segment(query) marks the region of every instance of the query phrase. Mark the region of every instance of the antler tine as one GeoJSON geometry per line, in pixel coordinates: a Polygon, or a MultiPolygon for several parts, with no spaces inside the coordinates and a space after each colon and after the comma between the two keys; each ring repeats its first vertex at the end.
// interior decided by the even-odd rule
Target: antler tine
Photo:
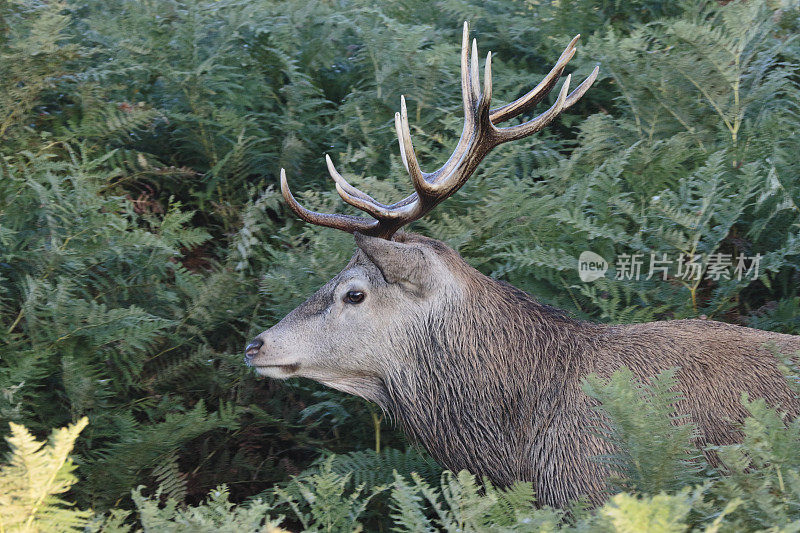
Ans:
{"type": "Polygon", "coordinates": [[[405,152],[405,147],[403,143],[403,137],[401,128],[400,117],[399,113],[395,113],[395,128],[398,140],[402,162],[407,172],[409,171],[408,161],[405,152]]]}
{"type": "Polygon", "coordinates": [[[486,59],[484,69],[484,88],[483,92],[484,96],[484,100],[487,106],[491,102],[492,96],[492,69],[491,71],[492,51],[488,51],[486,59]]]}
{"type": "Polygon", "coordinates": [[[599,66],[595,66],[595,67],[588,77],[573,91],[568,95],[564,105],[564,110],[570,107],[575,103],[585,94],[595,81],[599,73],[599,66]]]}
{"type": "Polygon", "coordinates": [[[294,197],[289,189],[286,177],[285,169],[282,168],[280,175],[281,191],[284,199],[287,203],[292,211],[305,221],[317,225],[337,229],[352,233],[356,231],[370,235],[377,235],[379,228],[379,224],[377,220],[372,220],[365,217],[339,214],[329,214],[312,211],[302,206],[294,197]]]}
{"type": "Polygon", "coordinates": [[[361,210],[366,212],[375,218],[381,220],[399,219],[403,214],[400,210],[393,210],[388,206],[381,203],[352,185],[337,171],[329,155],[327,153],[325,157],[329,173],[334,180],[337,192],[342,199],[347,203],[361,210]]]}
{"type": "Polygon", "coordinates": [[[401,95],[401,109],[400,113],[396,113],[396,120],[400,125],[400,131],[401,145],[404,150],[404,159],[406,160],[408,172],[412,180],[413,185],[420,199],[431,197],[435,195],[435,190],[426,179],[426,175],[420,169],[411,138],[405,98],[401,95]]]}
{"type": "Polygon", "coordinates": [[[332,160],[328,154],[325,155],[326,164],[330,175],[336,184],[340,186],[347,194],[361,199],[367,201],[371,201],[377,204],[380,204],[370,197],[370,196],[351,185],[346,180],[338,171],[335,167],[332,160]]]}
{"type": "Polygon", "coordinates": [[[568,74],[556,101],[549,109],[528,122],[514,126],[495,129],[501,142],[506,142],[522,138],[541,130],[549,124],[563,111],[571,78],[568,74]]]}
{"type": "Polygon", "coordinates": [[[515,117],[531,109],[549,94],[559,78],[567,64],[575,54],[577,41],[579,40],[581,34],[577,34],[570,42],[564,50],[554,66],[541,82],[524,96],[510,103],[495,109],[490,112],[490,117],[493,124],[498,124],[515,117]]]}
{"type": "Polygon", "coordinates": [[[463,27],[461,58],[461,80],[462,98],[465,117],[470,116],[474,104],[473,93],[471,89],[471,78],[469,46],[469,26],[466,20],[463,27]]]}
{"type": "Polygon", "coordinates": [[[472,94],[473,102],[477,102],[480,97],[479,63],[479,59],[476,39],[473,38],[472,43],[471,65],[470,72],[472,94]]]}
{"type": "Polygon", "coordinates": [[[505,142],[519,139],[539,131],[548,125],[562,112],[573,105],[585,94],[595,81],[599,73],[599,65],[595,67],[588,77],[577,87],[563,99],[562,105],[559,104],[569,87],[571,78],[571,74],[566,77],[564,85],[561,90],[557,101],[548,110],[531,120],[522,124],[515,126],[500,128],[496,128],[501,134],[501,142],[505,142]]]}

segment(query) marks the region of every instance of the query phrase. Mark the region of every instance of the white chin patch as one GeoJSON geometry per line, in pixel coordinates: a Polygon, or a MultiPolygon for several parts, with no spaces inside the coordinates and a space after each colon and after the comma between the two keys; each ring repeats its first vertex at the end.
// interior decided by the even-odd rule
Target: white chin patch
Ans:
{"type": "Polygon", "coordinates": [[[296,375],[299,365],[295,364],[295,365],[265,366],[259,366],[255,367],[255,370],[259,375],[276,379],[286,379],[296,375]]]}

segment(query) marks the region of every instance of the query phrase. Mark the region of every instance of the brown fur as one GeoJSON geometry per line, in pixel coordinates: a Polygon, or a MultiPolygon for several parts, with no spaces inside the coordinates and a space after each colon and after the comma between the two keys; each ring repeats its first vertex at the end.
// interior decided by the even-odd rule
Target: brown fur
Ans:
{"type": "MultiPolygon", "coordinates": [[[[466,264],[457,253],[438,241],[414,235],[399,235],[394,240],[433,255],[445,266],[458,290],[439,295],[437,305],[389,331],[389,353],[381,353],[375,362],[361,364],[357,386],[349,382],[339,387],[334,380],[307,374],[314,379],[372,399],[394,414],[406,432],[424,446],[444,466],[453,470],[466,469],[503,486],[519,479],[533,482],[539,503],[560,506],[584,493],[595,503],[601,503],[607,470],[591,457],[611,452],[609,445],[590,431],[593,401],[582,392],[581,381],[590,372],[606,377],[622,366],[628,366],[640,380],[672,367],[679,367],[678,380],[683,399],[678,408],[699,427],[701,444],[729,444],[740,438],[734,426],[747,415],[739,399],[744,391],[752,398],[762,398],[793,417],[800,414],[800,403],[788,388],[766,343],[773,343],[786,354],[800,351],[800,337],[773,333],[706,320],[681,320],[629,325],[604,325],[575,320],[564,312],[539,303],[525,293],[505,283],[488,278],[466,264]]],[[[305,314],[302,305],[282,323],[258,337],[274,343],[273,337],[296,326],[305,314]]],[[[358,252],[341,276],[355,266],[370,267],[375,252],[358,252]]],[[[384,278],[398,265],[379,264],[384,278]]],[[[329,286],[311,300],[318,301],[329,286]]]]}

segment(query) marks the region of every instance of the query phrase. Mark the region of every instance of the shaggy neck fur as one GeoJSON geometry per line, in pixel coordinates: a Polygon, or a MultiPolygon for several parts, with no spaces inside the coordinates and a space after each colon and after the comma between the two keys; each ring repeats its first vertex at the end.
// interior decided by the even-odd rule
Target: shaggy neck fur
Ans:
{"type": "Polygon", "coordinates": [[[583,403],[576,405],[575,400],[580,391],[577,376],[591,371],[584,360],[584,354],[599,326],[570,319],[561,311],[538,303],[525,293],[511,286],[485,277],[473,270],[479,282],[472,284],[466,301],[455,302],[422,321],[419,329],[397,343],[407,345],[408,353],[402,359],[411,362],[391,369],[385,377],[388,409],[395,414],[407,433],[417,440],[444,466],[455,471],[465,469],[503,485],[522,479],[533,481],[542,503],[562,505],[578,491],[597,493],[597,488],[585,483],[570,487],[555,476],[541,474],[565,463],[563,455],[587,437],[577,434],[576,415],[583,422],[588,414],[583,403]],[[564,420],[571,420],[570,428],[564,428],[564,420]]]}

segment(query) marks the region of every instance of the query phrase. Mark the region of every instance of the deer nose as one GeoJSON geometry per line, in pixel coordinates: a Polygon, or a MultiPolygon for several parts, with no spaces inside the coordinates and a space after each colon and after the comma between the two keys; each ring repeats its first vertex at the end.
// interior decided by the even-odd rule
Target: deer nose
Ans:
{"type": "Polygon", "coordinates": [[[253,357],[257,355],[260,349],[264,344],[262,340],[255,338],[245,349],[245,363],[249,364],[253,357]]]}

